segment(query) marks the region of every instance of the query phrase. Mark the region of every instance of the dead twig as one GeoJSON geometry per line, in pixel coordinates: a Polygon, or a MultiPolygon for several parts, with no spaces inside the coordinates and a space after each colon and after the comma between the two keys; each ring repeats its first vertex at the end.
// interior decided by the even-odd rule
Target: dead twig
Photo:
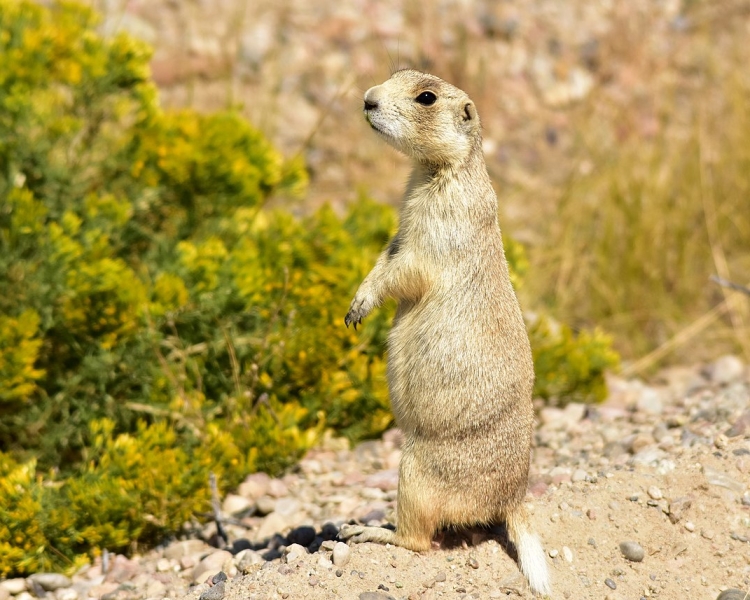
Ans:
{"type": "Polygon", "coordinates": [[[209,482],[211,491],[212,501],[213,516],[217,529],[217,533],[226,544],[228,544],[228,536],[223,526],[224,520],[221,513],[221,507],[215,473],[211,472],[209,475],[209,482]]]}
{"type": "Polygon", "coordinates": [[[750,288],[727,280],[720,277],[714,275],[709,278],[720,286],[729,288],[733,290],[738,291],[750,296],[750,288]]]}

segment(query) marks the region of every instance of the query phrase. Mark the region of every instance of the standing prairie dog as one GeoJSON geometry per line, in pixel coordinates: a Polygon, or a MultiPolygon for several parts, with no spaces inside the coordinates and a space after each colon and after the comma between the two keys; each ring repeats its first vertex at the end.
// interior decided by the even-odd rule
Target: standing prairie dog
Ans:
{"type": "Polygon", "coordinates": [[[529,520],[523,501],[527,490],[533,420],[532,393],[534,374],[529,342],[518,301],[511,284],[497,218],[498,204],[483,159],[480,122],[474,104],[464,92],[434,76],[413,70],[400,70],[383,84],[369,89],[364,96],[364,114],[371,127],[392,146],[412,159],[413,168],[404,196],[399,229],[357,291],[344,322],[355,326],[388,296],[398,300],[398,309],[388,340],[388,377],[393,413],[405,436],[399,476],[396,532],[378,527],[348,526],[339,536],[357,542],[391,543],[417,551],[429,550],[434,533],[443,527],[506,523],[509,538],[517,549],[520,566],[534,593],[547,595],[550,591],[546,560],[538,537],[530,531],[529,520]]]}

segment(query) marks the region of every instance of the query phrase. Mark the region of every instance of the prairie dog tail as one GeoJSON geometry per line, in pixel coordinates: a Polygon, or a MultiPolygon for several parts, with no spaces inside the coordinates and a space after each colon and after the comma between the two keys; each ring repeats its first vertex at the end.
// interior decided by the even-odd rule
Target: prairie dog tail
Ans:
{"type": "Polygon", "coordinates": [[[509,540],[515,545],[521,570],[526,577],[533,594],[540,596],[547,596],[551,595],[551,589],[547,564],[545,554],[538,536],[530,530],[528,514],[525,505],[521,505],[506,514],[506,524],[509,540]]]}

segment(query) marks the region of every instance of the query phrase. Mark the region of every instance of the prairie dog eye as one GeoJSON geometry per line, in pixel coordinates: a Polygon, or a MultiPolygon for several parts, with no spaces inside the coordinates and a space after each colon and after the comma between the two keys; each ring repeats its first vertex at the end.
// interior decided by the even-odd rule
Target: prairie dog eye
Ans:
{"type": "Polygon", "coordinates": [[[433,105],[436,101],[437,97],[434,93],[429,91],[425,91],[418,95],[415,100],[418,103],[427,106],[433,105]]]}

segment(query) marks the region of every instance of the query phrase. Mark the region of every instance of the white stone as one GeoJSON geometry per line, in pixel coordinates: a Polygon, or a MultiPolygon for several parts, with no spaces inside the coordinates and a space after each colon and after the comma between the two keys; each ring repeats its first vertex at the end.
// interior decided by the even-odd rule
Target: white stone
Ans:
{"type": "Polygon", "coordinates": [[[23,578],[15,578],[13,579],[8,579],[0,582],[0,586],[6,590],[12,595],[17,595],[22,592],[27,590],[27,581],[23,578]]]}
{"type": "Polygon", "coordinates": [[[222,504],[222,509],[225,514],[236,515],[244,512],[250,509],[253,505],[253,501],[246,497],[234,494],[228,494],[222,504]]]}
{"type": "Polygon", "coordinates": [[[299,544],[292,544],[286,548],[285,553],[285,561],[289,564],[293,563],[300,558],[308,554],[308,550],[299,544]]]}
{"type": "Polygon", "coordinates": [[[563,556],[566,561],[566,562],[571,563],[573,562],[573,555],[572,551],[569,547],[565,546],[562,547],[562,552],[563,556]]]}
{"type": "Polygon", "coordinates": [[[233,557],[230,552],[223,550],[218,550],[204,558],[194,567],[192,577],[194,582],[200,582],[224,570],[231,564],[233,557]]]}
{"type": "Polygon", "coordinates": [[[333,549],[332,556],[333,564],[338,567],[342,567],[346,565],[349,561],[351,556],[351,550],[347,544],[342,542],[337,542],[333,549]]]}
{"type": "Polygon", "coordinates": [[[248,476],[238,488],[238,494],[244,497],[252,500],[256,500],[268,493],[268,489],[271,478],[265,473],[255,473],[248,476]]]}

